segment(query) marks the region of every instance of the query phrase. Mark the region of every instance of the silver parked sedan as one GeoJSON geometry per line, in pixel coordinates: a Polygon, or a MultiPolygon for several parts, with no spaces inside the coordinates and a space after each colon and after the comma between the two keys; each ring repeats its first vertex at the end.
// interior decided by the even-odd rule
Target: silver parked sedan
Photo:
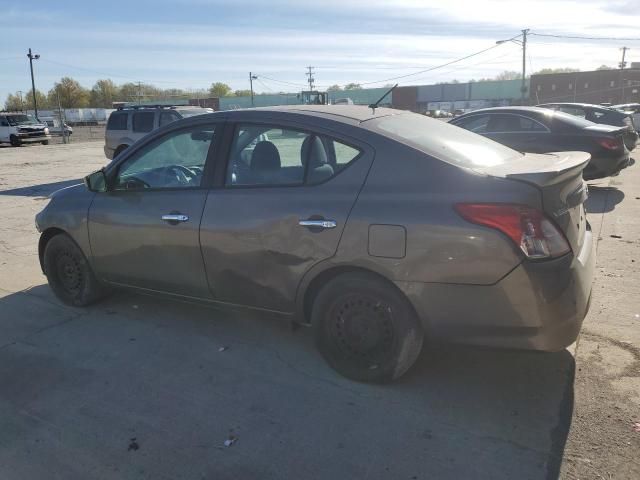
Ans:
{"type": "Polygon", "coordinates": [[[405,373],[420,354],[425,336],[475,344],[543,350],[560,350],[576,339],[589,304],[595,259],[590,228],[582,205],[588,194],[581,174],[590,157],[586,153],[522,154],[483,137],[436,120],[400,111],[350,106],[299,106],[220,112],[178,121],[149,134],[103,169],[86,177],[85,183],[56,192],[36,220],[41,236],[38,256],[55,295],[70,305],[84,306],[100,298],[115,286],[279,313],[293,321],[313,325],[318,348],[329,364],[344,376],[363,381],[389,381],[405,373]]]}

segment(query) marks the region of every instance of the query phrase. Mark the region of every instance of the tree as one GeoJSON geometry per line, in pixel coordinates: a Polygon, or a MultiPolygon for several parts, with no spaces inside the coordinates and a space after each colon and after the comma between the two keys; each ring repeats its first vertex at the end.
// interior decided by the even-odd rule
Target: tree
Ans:
{"type": "Polygon", "coordinates": [[[577,69],[568,67],[566,68],[545,68],[537,72],[534,73],[537,75],[552,74],[561,73],[570,73],[579,72],[579,69],[577,69]]]}
{"type": "Polygon", "coordinates": [[[339,84],[334,84],[327,88],[327,90],[328,92],[341,91],[342,89],[339,84]]]}
{"type": "Polygon", "coordinates": [[[344,90],[353,90],[362,89],[362,87],[360,84],[356,83],[350,83],[346,85],[345,84],[344,90]]]}
{"type": "Polygon", "coordinates": [[[251,90],[247,89],[243,89],[239,90],[235,90],[234,93],[235,96],[242,97],[251,96],[251,90]]]}
{"type": "Polygon", "coordinates": [[[231,87],[225,83],[219,82],[215,82],[217,83],[213,83],[209,89],[209,93],[214,97],[222,97],[229,96],[232,92],[231,87]]]}
{"type": "Polygon", "coordinates": [[[494,80],[498,81],[511,80],[521,79],[523,75],[519,72],[513,71],[506,71],[506,70],[495,76],[494,80]]]}
{"type": "Polygon", "coordinates": [[[89,91],[81,86],[77,81],[69,77],[63,77],[60,81],[55,83],[53,88],[49,92],[49,103],[57,106],[59,96],[59,101],[62,108],[81,108],[89,106],[90,96],[89,91]]]}
{"type": "MultiPolygon", "coordinates": [[[[42,92],[36,89],[36,98],[38,109],[42,109],[47,108],[51,105],[47,98],[47,96],[42,92]]],[[[25,107],[25,109],[34,110],[33,95],[32,90],[29,90],[23,98],[25,107]]]]}
{"type": "Polygon", "coordinates": [[[102,79],[97,81],[90,91],[90,106],[98,108],[112,108],[112,104],[118,98],[118,87],[109,79],[102,79]]]}
{"type": "Polygon", "coordinates": [[[23,110],[26,106],[26,101],[22,98],[20,93],[16,92],[15,94],[9,94],[5,100],[4,109],[8,111],[19,111],[23,110]]]}
{"type": "Polygon", "coordinates": [[[116,98],[120,101],[130,102],[134,102],[138,99],[140,99],[141,93],[142,88],[136,83],[128,82],[123,84],[119,87],[119,91],[116,98]]]}
{"type": "Polygon", "coordinates": [[[602,64],[602,65],[597,68],[596,70],[600,71],[605,70],[613,70],[613,68],[607,65],[602,64]]]}

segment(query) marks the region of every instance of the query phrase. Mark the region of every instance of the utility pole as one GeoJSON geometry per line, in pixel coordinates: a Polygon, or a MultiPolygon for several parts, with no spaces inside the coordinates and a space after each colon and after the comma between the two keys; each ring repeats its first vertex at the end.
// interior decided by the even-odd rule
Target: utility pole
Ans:
{"type": "Polygon", "coordinates": [[[309,87],[310,91],[313,91],[314,86],[314,82],[313,71],[314,67],[313,66],[309,66],[307,67],[308,71],[305,75],[306,75],[310,78],[308,78],[309,87]]]}
{"type": "Polygon", "coordinates": [[[522,61],[522,75],[521,96],[522,104],[524,105],[526,97],[526,90],[527,92],[526,83],[526,55],[527,35],[530,29],[522,29],[522,54],[523,52],[522,61]]]}
{"type": "Polygon", "coordinates": [[[257,79],[258,77],[257,75],[253,75],[252,72],[249,72],[250,89],[251,93],[251,106],[254,107],[254,95],[253,84],[253,80],[257,79]]]}
{"type": "Polygon", "coordinates": [[[623,71],[626,66],[626,62],[625,59],[627,50],[630,50],[630,48],[625,46],[620,49],[622,52],[622,58],[620,64],[619,62],[620,71],[620,75],[621,95],[620,102],[624,104],[624,84],[623,71]]]}
{"type": "Polygon", "coordinates": [[[30,69],[32,86],[32,90],[34,105],[35,118],[38,119],[38,112],[37,107],[36,92],[34,79],[33,68],[33,60],[36,59],[36,60],[40,58],[40,54],[32,54],[31,48],[29,48],[27,56],[28,56],[30,64],[30,69]]]}
{"type": "Polygon", "coordinates": [[[61,128],[61,133],[63,141],[63,145],[64,144],[68,143],[66,133],[65,125],[65,121],[62,110],[60,100],[59,93],[60,92],[56,91],[56,94],[58,106],[58,112],[59,120],[61,128]]]}
{"type": "Polygon", "coordinates": [[[625,46],[620,49],[622,52],[622,59],[620,63],[619,64],[620,69],[622,70],[626,67],[626,63],[625,59],[627,50],[630,50],[630,48],[625,46]]]}
{"type": "Polygon", "coordinates": [[[16,92],[19,94],[20,106],[20,111],[23,112],[24,112],[24,108],[23,99],[22,97],[23,91],[20,91],[22,90],[16,92]]]}

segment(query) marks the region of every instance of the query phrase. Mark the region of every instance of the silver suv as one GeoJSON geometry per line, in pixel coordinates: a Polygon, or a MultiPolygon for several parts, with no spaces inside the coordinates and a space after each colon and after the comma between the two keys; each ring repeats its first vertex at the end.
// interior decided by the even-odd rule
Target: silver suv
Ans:
{"type": "Polygon", "coordinates": [[[195,106],[150,106],[133,106],[121,107],[110,115],[105,132],[105,142],[104,151],[107,158],[112,159],[116,157],[123,151],[148,133],[164,125],[180,119],[202,114],[212,113],[214,109],[195,106]]]}

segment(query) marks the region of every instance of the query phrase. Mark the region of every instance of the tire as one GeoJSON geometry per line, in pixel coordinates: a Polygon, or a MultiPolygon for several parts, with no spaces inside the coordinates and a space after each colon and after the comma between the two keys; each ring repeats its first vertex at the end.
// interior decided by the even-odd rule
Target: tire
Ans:
{"type": "Polygon", "coordinates": [[[47,243],[44,252],[44,270],[49,284],[54,293],[63,303],[73,306],[86,306],[96,301],[106,295],[107,291],[99,282],[94,275],[86,258],[80,249],[67,234],[58,234],[50,239],[47,243]]]}
{"type": "Polygon", "coordinates": [[[49,140],[44,140],[46,141],[42,141],[41,144],[44,145],[49,145],[49,140]]]}
{"type": "Polygon", "coordinates": [[[114,153],[114,159],[121,153],[129,147],[126,145],[122,145],[118,147],[114,153]]]}
{"type": "Polygon", "coordinates": [[[322,288],[313,302],[311,319],[317,348],[330,366],[343,376],[357,381],[383,383],[398,379],[413,365],[421,352],[424,340],[424,332],[412,306],[400,292],[383,280],[367,273],[346,273],[338,276],[322,288]]]}
{"type": "Polygon", "coordinates": [[[14,135],[11,135],[10,138],[10,144],[15,147],[18,147],[22,145],[22,143],[19,138],[14,135]]]}

